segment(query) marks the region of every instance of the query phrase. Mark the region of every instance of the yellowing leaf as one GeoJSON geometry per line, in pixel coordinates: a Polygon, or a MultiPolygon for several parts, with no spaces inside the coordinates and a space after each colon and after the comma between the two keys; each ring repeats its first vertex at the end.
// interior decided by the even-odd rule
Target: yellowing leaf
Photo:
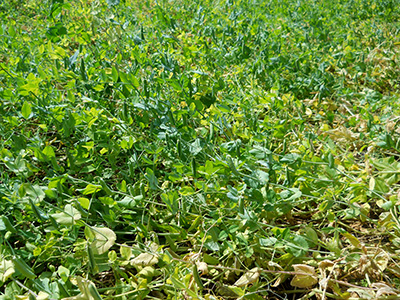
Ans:
{"type": "Polygon", "coordinates": [[[88,198],[80,197],[77,199],[81,206],[85,209],[89,209],[90,204],[90,200],[88,198]]]}
{"type": "Polygon", "coordinates": [[[385,251],[381,250],[379,253],[372,258],[375,263],[379,269],[379,271],[383,272],[387,267],[388,265],[389,260],[389,256],[385,251]]]}
{"type": "Polygon", "coordinates": [[[396,295],[400,296],[399,295],[394,288],[385,283],[374,283],[370,286],[372,286],[372,288],[377,289],[376,295],[376,299],[379,299],[381,296],[396,295]]]}
{"type": "Polygon", "coordinates": [[[120,246],[121,259],[122,258],[126,260],[130,259],[131,255],[132,257],[132,252],[131,247],[130,247],[125,244],[124,244],[120,246]]]}
{"type": "Polygon", "coordinates": [[[41,291],[38,293],[38,297],[37,295],[36,300],[45,300],[49,299],[50,295],[48,293],[41,291]]]}
{"type": "Polygon", "coordinates": [[[102,298],[98,295],[98,294],[97,290],[93,282],[90,281],[79,276],[78,276],[73,280],[71,280],[71,282],[78,286],[79,290],[80,290],[81,294],[71,297],[63,298],[60,300],[98,300],[102,298]]]}
{"type": "Polygon", "coordinates": [[[148,253],[141,253],[141,254],[134,258],[131,262],[133,265],[140,266],[151,266],[157,263],[158,261],[158,257],[155,255],[148,253]]]}
{"type": "Polygon", "coordinates": [[[143,268],[137,275],[143,277],[152,277],[156,274],[156,270],[152,267],[151,266],[147,266],[143,268]]]}
{"type": "Polygon", "coordinates": [[[194,194],[195,191],[194,191],[192,187],[188,186],[183,186],[185,187],[182,187],[179,191],[180,194],[184,196],[186,196],[194,194]]]}
{"type": "Polygon", "coordinates": [[[80,218],[81,220],[81,215],[79,211],[72,206],[71,204],[67,204],[64,208],[64,212],[56,213],[51,215],[56,221],[58,223],[64,225],[74,225],[80,218]]]}
{"type": "Polygon", "coordinates": [[[307,288],[311,287],[317,283],[318,281],[314,268],[310,266],[302,264],[296,264],[298,265],[293,265],[295,272],[307,274],[308,275],[295,275],[290,284],[295,287],[302,288],[307,288]]]}
{"type": "Polygon", "coordinates": [[[70,274],[70,270],[61,265],[58,268],[57,273],[61,278],[64,281],[62,282],[67,282],[68,279],[70,274]]]}
{"type": "Polygon", "coordinates": [[[260,275],[261,271],[260,269],[256,267],[247,272],[243,275],[236,281],[234,285],[240,287],[245,286],[252,283],[256,282],[260,275]]]}
{"type": "Polygon", "coordinates": [[[360,241],[355,237],[351,234],[346,232],[347,233],[343,233],[343,236],[347,238],[352,245],[357,248],[360,248],[360,241]]]}
{"type": "Polygon", "coordinates": [[[108,228],[94,227],[90,227],[90,232],[94,236],[90,238],[91,242],[90,246],[92,249],[94,254],[101,254],[99,255],[106,253],[114,244],[116,240],[116,234],[112,230],[108,228]]]}
{"type": "Polygon", "coordinates": [[[10,260],[6,260],[2,259],[0,263],[0,282],[2,282],[4,283],[15,271],[13,262],[10,260]]]}
{"type": "Polygon", "coordinates": [[[244,295],[244,293],[243,289],[240,288],[235,286],[229,286],[219,285],[216,290],[219,296],[220,294],[223,298],[221,299],[236,299],[244,295]]]}
{"type": "Polygon", "coordinates": [[[331,139],[338,142],[352,142],[358,139],[358,134],[353,132],[349,129],[343,126],[340,126],[336,128],[328,131],[327,132],[328,134],[331,139]]]}

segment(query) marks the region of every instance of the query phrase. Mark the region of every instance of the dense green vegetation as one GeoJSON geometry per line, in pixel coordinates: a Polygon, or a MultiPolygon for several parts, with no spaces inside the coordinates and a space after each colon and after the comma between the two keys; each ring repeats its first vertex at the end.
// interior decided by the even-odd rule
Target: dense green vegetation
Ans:
{"type": "Polygon", "coordinates": [[[29,0],[0,1],[0,299],[282,299],[286,297],[324,299],[398,299],[400,284],[400,191],[400,88],[400,5],[395,0],[267,0],[136,1],[132,0],[29,0]]]}

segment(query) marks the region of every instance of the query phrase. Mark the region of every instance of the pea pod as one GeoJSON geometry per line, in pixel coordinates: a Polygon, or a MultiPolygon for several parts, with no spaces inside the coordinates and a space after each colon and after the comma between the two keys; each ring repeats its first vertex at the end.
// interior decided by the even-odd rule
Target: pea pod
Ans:
{"type": "Polygon", "coordinates": [[[335,161],[333,156],[332,153],[329,153],[328,158],[329,168],[333,169],[335,165],[335,161]]]}
{"type": "Polygon", "coordinates": [[[87,245],[87,250],[89,262],[89,265],[93,274],[96,274],[98,272],[98,268],[97,264],[95,260],[94,254],[90,244],[87,245]]]}
{"type": "Polygon", "coordinates": [[[170,109],[168,112],[168,114],[170,121],[172,124],[173,125],[175,126],[176,124],[175,123],[175,119],[173,115],[173,113],[170,109]]]}
{"type": "Polygon", "coordinates": [[[202,218],[200,215],[198,216],[197,217],[191,225],[188,230],[188,232],[190,232],[198,227],[198,226],[202,220],[202,218]]]}
{"type": "Polygon", "coordinates": [[[43,217],[40,213],[36,206],[30,198],[29,197],[29,202],[33,211],[38,219],[38,220],[43,221],[43,217]]]}
{"type": "Polygon", "coordinates": [[[193,266],[193,267],[192,271],[194,279],[200,290],[203,290],[204,288],[203,284],[200,277],[198,273],[198,269],[195,263],[193,266]]]}
{"type": "Polygon", "coordinates": [[[214,130],[214,125],[212,124],[210,125],[209,140],[210,142],[214,140],[214,133],[215,135],[214,130]]]}
{"type": "Polygon", "coordinates": [[[16,231],[16,230],[9,220],[6,216],[2,216],[1,219],[3,222],[6,228],[6,230],[11,231],[9,232],[15,233],[16,231]]]}
{"type": "Polygon", "coordinates": [[[112,191],[101,177],[98,178],[100,184],[105,192],[106,194],[111,195],[114,193],[112,191]]]}
{"type": "Polygon", "coordinates": [[[197,167],[195,158],[192,158],[192,160],[191,164],[193,177],[196,178],[197,176],[197,167]]]}
{"type": "Polygon", "coordinates": [[[94,300],[101,300],[102,298],[99,293],[94,284],[90,283],[89,286],[89,292],[91,296],[92,296],[94,300]]]}
{"type": "Polygon", "coordinates": [[[179,158],[183,160],[184,156],[183,158],[182,146],[181,142],[178,138],[177,145],[177,150],[179,158]]]}
{"type": "Polygon", "coordinates": [[[289,186],[292,184],[292,180],[290,172],[288,167],[286,166],[285,170],[286,174],[286,179],[287,177],[286,181],[289,186]]]}
{"type": "Polygon", "coordinates": [[[238,203],[239,209],[239,213],[243,215],[244,213],[244,200],[242,195],[239,199],[238,203]]]}
{"type": "Polygon", "coordinates": [[[231,156],[229,154],[226,156],[226,160],[227,162],[229,167],[234,174],[238,176],[240,175],[235,166],[231,156]]]}
{"type": "Polygon", "coordinates": [[[36,277],[36,276],[31,267],[30,267],[21,259],[15,256],[14,255],[12,259],[15,269],[27,278],[31,279],[35,279],[36,277]]]}

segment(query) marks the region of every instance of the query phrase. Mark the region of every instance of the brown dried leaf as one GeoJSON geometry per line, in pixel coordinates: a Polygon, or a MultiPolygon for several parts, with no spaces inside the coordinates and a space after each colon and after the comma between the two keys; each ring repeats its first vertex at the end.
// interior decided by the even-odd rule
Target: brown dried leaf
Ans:
{"type": "Polygon", "coordinates": [[[209,270],[208,269],[208,264],[204,262],[197,262],[196,265],[199,272],[200,270],[201,274],[201,275],[205,275],[208,274],[209,270]]]}
{"type": "Polygon", "coordinates": [[[350,288],[346,291],[353,294],[352,297],[353,298],[360,297],[358,298],[369,299],[376,299],[375,294],[373,290],[369,290],[360,288],[350,288]]]}
{"type": "Polygon", "coordinates": [[[370,266],[371,265],[369,260],[367,256],[367,255],[364,254],[360,257],[359,262],[359,266],[360,272],[361,274],[365,274],[366,271],[370,266]]]}
{"type": "Polygon", "coordinates": [[[376,298],[379,298],[380,296],[387,295],[397,295],[398,293],[396,290],[385,283],[374,283],[370,286],[372,286],[372,288],[377,289],[376,294],[376,298]]]}
{"type": "Polygon", "coordinates": [[[325,270],[327,268],[334,266],[334,262],[333,262],[330,260],[326,260],[328,259],[321,261],[318,265],[320,269],[325,270]]]}

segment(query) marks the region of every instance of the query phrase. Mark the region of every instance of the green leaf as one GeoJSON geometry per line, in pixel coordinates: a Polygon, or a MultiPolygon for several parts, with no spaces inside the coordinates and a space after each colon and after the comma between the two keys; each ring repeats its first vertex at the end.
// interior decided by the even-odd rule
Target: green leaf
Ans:
{"type": "Polygon", "coordinates": [[[143,196],[141,195],[140,195],[133,197],[129,196],[125,196],[122,200],[118,201],[117,202],[119,206],[130,209],[137,207],[137,206],[143,198],[143,196]]]}
{"type": "Polygon", "coordinates": [[[119,5],[120,1],[121,0],[107,0],[107,4],[110,6],[115,6],[119,5]]]}
{"type": "Polygon", "coordinates": [[[114,65],[112,68],[112,80],[115,82],[117,82],[119,77],[119,74],[117,69],[114,65]]]}
{"type": "Polygon", "coordinates": [[[318,206],[319,211],[324,212],[328,211],[334,204],[334,201],[332,200],[324,200],[319,206],[319,208],[318,206]]]}
{"type": "Polygon", "coordinates": [[[15,256],[14,255],[12,260],[15,270],[22,274],[25,277],[31,279],[35,279],[36,277],[35,272],[34,274],[33,270],[25,261],[18,257],[15,256]]]}
{"type": "Polygon", "coordinates": [[[203,256],[203,258],[204,262],[210,265],[217,265],[221,262],[218,259],[206,253],[203,256]]]}
{"type": "Polygon", "coordinates": [[[297,188],[289,188],[289,189],[284,191],[280,193],[280,196],[287,201],[293,201],[301,197],[302,196],[302,192],[297,188]]]}
{"type": "Polygon", "coordinates": [[[312,227],[308,226],[304,229],[308,240],[307,241],[312,244],[317,245],[318,245],[319,241],[319,238],[316,232],[312,227]]]}
{"type": "Polygon", "coordinates": [[[297,235],[293,238],[292,242],[294,243],[288,243],[288,251],[294,255],[296,257],[300,257],[305,255],[309,249],[309,246],[307,240],[303,236],[297,235]]]}
{"type": "Polygon", "coordinates": [[[49,145],[47,145],[43,150],[42,152],[48,159],[55,158],[55,153],[53,147],[49,145]]]}
{"type": "Polygon", "coordinates": [[[217,100],[213,93],[209,93],[205,94],[200,97],[200,101],[208,108],[209,107],[213,104],[216,103],[217,100]]]}
{"type": "Polygon", "coordinates": [[[163,201],[167,206],[170,211],[175,215],[178,210],[178,195],[176,191],[169,191],[171,192],[161,194],[161,198],[163,201]]]}
{"type": "Polygon", "coordinates": [[[277,239],[273,237],[268,237],[270,238],[260,238],[259,241],[260,245],[265,247],[269,247],[274,246],[277,242],[278,240],[277,239]]]}
{"type": "Polygon", "coordinates": [[[157,178],[154,173],[152,169],[148,168],[146,168],[146,173],[145,177],[146,177],[149,183],[150,188],[153,190],[158,190],[158,182],[157,178]]]}
{"type": "Polygon", "coordinates": [[[102,190],[102,186],[101,185],[97,185],[89,184],[85,187],[86,188],[82,190],[82,194],[85,195],[89,195],[97,192],[102,190]]]}
{"type": "Polygon", "coordinates": [[[183,186],[185,187],[182,187],[179,191],[180,194],[184,196],[188,196],[194,194],[195,192],[192,187],[188,186],[183,186]]]}
{"type": "Polygon", "coordinates": [[[30,117],[32,112],[30,103],[26,101],[25,100],[21,109],[21,113],[24,118],[27,119],[30,117]]]}
{"type": "Polygon", "coordinates": [[[201,141],[200,139],[196,139],[193,143],[191,143],[189,148],[190,152],[193,156],[195,156],[201,152],[202,150],[201,141]]]}

